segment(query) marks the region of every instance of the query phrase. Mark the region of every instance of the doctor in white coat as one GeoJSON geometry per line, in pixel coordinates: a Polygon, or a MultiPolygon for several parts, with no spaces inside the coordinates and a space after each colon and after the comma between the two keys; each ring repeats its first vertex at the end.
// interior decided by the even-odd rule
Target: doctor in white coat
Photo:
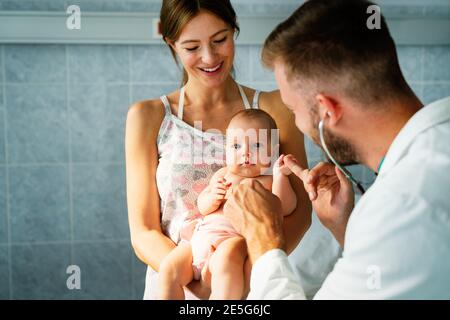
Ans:
{"type": "MultiPolygon", "coordinates": [[[[399,66],[394,43],[384,19],[372,26],[367,8],[373,3],[356,0],[311,0],[306,2],[289,18],[275,29],[266,40],[263,50],[263,62],[274,71],[283,101],[295,114],[297,126],[327,152],[332,163],[321,163],[311,170],[300,167],[294,158],[287,156],[283,160],[303,182],[319,219],[332,233],[343,248],[343,253],[314,298],[319,299],[450,299],[450,97],[424,106],[405,82],[399,66]],[[378,174],[377,179],[355,206],[352,184],[359,184],[341,166],[354,163],[363,164],[378,174]]],[[[249,299],[305,299],[304,292],[288,261],[284,248],[279,199],[255,181],[246,180],[234,190],[225,207],[225,214],[246,239],[250,258],[253,263],[249,299]]]]}

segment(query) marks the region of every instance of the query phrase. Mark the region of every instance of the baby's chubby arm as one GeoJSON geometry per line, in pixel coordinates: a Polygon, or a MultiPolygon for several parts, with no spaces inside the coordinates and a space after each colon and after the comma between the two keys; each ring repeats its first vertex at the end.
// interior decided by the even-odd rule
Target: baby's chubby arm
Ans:
{"type": "Polygon", "coordinates": [[[289,176],[292,172],[284,163],[283,158],[284,160],[285,155],[281,155],[276,162],[273,169],[272,193],[276,195],[281,201],[281,211],[283,216],[287,216],[294,211],[297,205],[297,198],[295,193],[291,185],[289,180],[289,176]]]}
{"type": "Polygon", "coordinates": [[[199,211],[202,215],[207,215],[217,210],[220,206],[224,200],[228,189],[231,185],[231,183],[225,181],[224,177],[227,171],[227,167],[225,167],[218,170],[212,177],[209,184],[200,194],[197,200],[197,204],[199,211]]]}

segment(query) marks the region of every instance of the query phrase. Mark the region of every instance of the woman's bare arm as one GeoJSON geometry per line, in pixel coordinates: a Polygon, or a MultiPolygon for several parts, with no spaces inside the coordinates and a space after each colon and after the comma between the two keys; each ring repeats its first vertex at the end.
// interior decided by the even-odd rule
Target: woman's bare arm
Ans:
{"type": "Polygon", "coordinates": [[[126,156],[126,171],[127,201],[131,243],[138,258],[158,271],[161,261],[175,246],[174,242],[162,233],[160,223],[160,208],[159,195],[156,184],[156,168],[158,163],[157,146],[156,141],[160,126],[164,116],[164,108],[159,100],[138,102],[131,106],[128,112],[126,123],[125,150],[126,156]]]}

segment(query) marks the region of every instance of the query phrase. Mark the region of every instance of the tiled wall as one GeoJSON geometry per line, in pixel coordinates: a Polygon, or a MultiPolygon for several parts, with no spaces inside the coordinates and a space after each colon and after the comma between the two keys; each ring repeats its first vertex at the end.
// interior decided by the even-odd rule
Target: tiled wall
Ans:
{"type": "MultiPolygon", "coordinates": [[[[128,106],[134,101],[158,97],[175,89],[179,82],[179,73],[165,47],[156,46],[86,45],[0,45],[0,299],[80,299],[141,299],[143,291],[145,266],[137,260],[130,246],[125,193],[124,126],[128,106]],[[81,268],[81,290],[68,290],[66,268],[73,263],[81,268]]],[[[417,47],[398,47],[403,71],[417,94],[426,103],[450,94],[450,47],[417,47]]],[[[259,46],[239,46],[237,50],[236,67],[238,81],[248,86],[267,90],[275,88],[274,76],[259,65],[259,46]]],[[[292,9],[294,1],[262,1],[263,7],[255,2],[234,1],[239,12],[250,13],[255,10],[268,13],[276,6],[280,11],[292,9]]],[[[55,10],[71,1],[47,1],[46,9],[41,6],[44,1],[0,1],[0,9],[55,10]]],[[[97,10],[114,5],[123,10],[133,11],[141,5],[154,5],[159,1],[78,1],[97,10]]],[[[307,151],[311,166],[321,158],[320,151],[307,140],[307,151]]],[[[369,184],[373,179],[371,172],[355,166],[352,170],[362,180],[369,184]]]]}

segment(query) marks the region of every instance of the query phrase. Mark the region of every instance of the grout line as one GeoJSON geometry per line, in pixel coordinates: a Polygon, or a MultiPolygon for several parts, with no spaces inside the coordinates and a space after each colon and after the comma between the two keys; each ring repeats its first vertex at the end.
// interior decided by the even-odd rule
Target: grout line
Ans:
{"type": "Polygon", "coordinates": [[[73,199],[72,164],[72,152],[71,148],[72,144],[71,127],[71,121],[70,98],[71,93],[70,88],[70,78],[68,45],[65,45],[65,52],[66,74],[66,108],[67,116],[68,138],[68,174],[69,208],[69,213],[70,235],[70,263],[74,265],[74,251],[73,247],[74,233],[74,222],[73,199]]]}
{"type": "MultiPolygon", "coordinates": [[[[8,277],[9,285],[9,299],[12,300],[13,296],[12,271],[12,252],[11,242],[12,237],[11,232],[10,200],[9,169],[9,155],[8,150],[7,127],[7,120],[6,91],[6,87],[5,82],[2,83],[3,97],[3,112],[4,120],[3,118],[4,126],[4,142],[5,164],[5,177],[6,199],[7,240],[8,246],[8,267],[9,279],[8,277]]],[[[3,44],[1,48],[2,62],[1,68],[4,78],[6,76],[5,63],[5,47],[3,44]]]]}
{"type": "MultiPolygon", "coordinates": [[[[154,81],[142,82],[133,82],[132,83],[131,78],[129,82],[115,82],[111,81],[95,82],[77,82],[72,84],[75,85],[83,86],[102,85],[130,85],[128,84],[135,85],[176,85],[179,83],[172,81],[158,81],[152,82],[154,81]]],[[[55,85],[59,85],[62,83],[58,82],[5,82],[5,84],[12,85],[34,85],[38,86],[55,85]]]]}
{"type": "Polygon", "coordinates": [[[248,46],[248,51],[249,49],[248,56],[249,70],[250,76],[249,74],[250,82],[254,82],[254,66],[252,62],[252,58],[251,57],[254,50],[254,46],[250,46],[252,45],[248,46]]]}
{"type": "MultiPolygon", "coordinates": [[[[128,85],[129,85],[129,105],[130,107],[133,102],[132,101],[132,86],[131,82],[133,78],[131,65],[132,63],[132,47],[130,44],[128,47],[128,53],[129,73],[129,79],[130,81],[128,85]]],[[[133,250],[130,250],[130,263],[131,283],[131,299],[134,299],[135,295],[134,282],[133,261],[133,250]]]]}
{"type": "Polygon", "coordinates": [[[22,242],[12,242],[11,241],[10,246],[24,246],[37,245],[35,246],[44,245],[52,245],[65,244],[63,245],[72,244],[95,244],[116,243],[129,243],[129,238],[124,238],[122,239],[116,239],[94,240],[76,240],[74,239],[73,241],[69,240],[63,240],[57,241],[59,240],[49,241],[44,241],[22,242]]]}
{"type": "Polygon", "coordinates": [[[426,47],[422,46],[421,51],[421,63],[420,61],[421,68],[420,75],[420,79],[422,83],[420,86],[420,100],[423,100],[423,98],[425,90],[424,71],[425,67],[424,62],[425,64],[425,48],[426,47]]]}
{"type": "MultiPolygon", "coordinates": [[[[67,163],[57,162],[38,162],[34,163],[25,163],[9,164],[9,167],[24,167],[43,166],[63,166],[67,165],[67,163]]],[[[91,161],[93,162],[72,162],[72,166],[75,165],[83,166],[96,165],[124,165],[124,161],[119,161],[113,162],[115,161],[107,162],[109,161],[101,162],[97,162],[91,161]]],[[[2,166],[1,164],[0,167],[2,166]]]]}
{"type": "MultiPolygon", "coordinates": [[[[70,97],[71,92],[70,89],[70,78],[69,55],[69,47],[66,43],[65,48],[65,53],[66,75],[66,106],[67,118],[68,140],[68,165],[67,163],[68,171],[68,181],[69,203],[69,216],[70,238],[69,246],[70,250],[70,265],[75,265],[74,256],[74,247],[73,243],[74,237],[73,195],[72,180],[72,152],[71,148],[72,144],[71,127],[70,97]]],[[[70,296],[72,299],[76,298],[74,292],[70,292],[70,296]]]]}

